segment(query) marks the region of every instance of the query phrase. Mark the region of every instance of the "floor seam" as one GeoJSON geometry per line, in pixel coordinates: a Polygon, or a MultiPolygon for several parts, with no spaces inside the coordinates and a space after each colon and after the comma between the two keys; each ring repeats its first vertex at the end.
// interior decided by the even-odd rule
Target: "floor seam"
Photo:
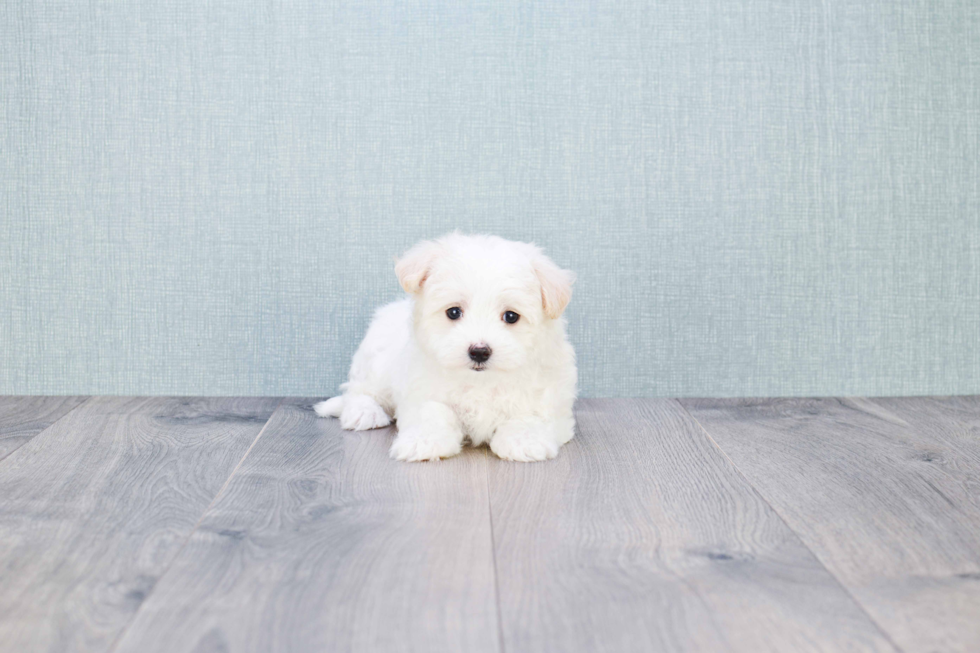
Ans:
{"type": "Polygon", "coordinates": [[[764,496],[711,435],[705,427],[687,408],[680,400],[675,398],[673,400],[693,421],[736,472],[748,485],[754,494],[760,498],[813,557],[841,589],[854,603],[892,647],[900,653],[904,653],[904,651],[884,628],[873,617],[861,602],[824,562],[816,552],[806,543],[801,535],[790,524],[780,511],[764,496]]]}
{"type": "Polygon", "coordinates": [[[490,530],[490,537],[494,582],[494,590],[499,649],[501,653],[505,653],[505,647],[502,620],[502,615],[500,598],[499,579],[496,552],[496,544],[494,532],[491,493],[489,475],[490,457],[488,448],[484,449],[485,459],[485,474],[488,499],[488,515],[490,530]]]}
{"type": "Polygon", "coordinates": [[[53,427],[83,406],[88,404],[93,398],[93,396],[86,396],[79,404],[70,409],[63,415],[43,429],[31,437],[21,445],[9,452],[0,459],[0,465],[27,445],[39,437],[46,433],[53,427]]]}
{"type": "Polygon", "coordinates": [[[142,609],[149,601],[157,586],[170,571],[188,544],[208,513],[225,491],[233,478],[256,445],[266,431],[274,416],[285,401],[286,397],[281,397],[257,435],[206,508],[202,512],[198,520],[190,530],[180,547],[152,587],[147,593],[137,609],[121,630],[112,643],[106,650],[107,653],[113,653],[121,643],[124,636],[135,621],[142,609]]]}

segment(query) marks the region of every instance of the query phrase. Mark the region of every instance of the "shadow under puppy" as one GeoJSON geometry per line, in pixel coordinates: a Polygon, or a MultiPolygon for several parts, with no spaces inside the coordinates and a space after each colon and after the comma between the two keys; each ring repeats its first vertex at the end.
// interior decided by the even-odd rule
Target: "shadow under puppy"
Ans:
{"type": "Polygon", "coordinates": [[[433,241],[422,241],[397,261],[395,272],[408,297],[378,309],[365,337],[354,356],[343,395],[318,403],[314,408],[319,416],[339,417],[343,429],[362,430],[386,426],[396,419],[399,432],[389,452],[397,460],[418,461],[450,457],[460,452],[465,440],[476,446],[486,443],[499,458],[518,461],[537,461],[553,458],[574,433],[573,403],[576,395],[577,373],[574,350],[569,343],[562,314],[570,298],[574,274],[558,267],[534,245],[483,235],[470,236],[454,233],[433,241]]]}

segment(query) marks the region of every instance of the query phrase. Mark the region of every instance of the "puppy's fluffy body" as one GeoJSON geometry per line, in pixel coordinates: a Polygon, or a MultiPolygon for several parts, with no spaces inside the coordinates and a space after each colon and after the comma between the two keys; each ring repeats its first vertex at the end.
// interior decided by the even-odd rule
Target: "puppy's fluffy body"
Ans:
{"type": "Polygon", "coordinates": [[[567,339],[562,313],[570,297],[573,274],[559,268],[531,244],[508,241],[497,237],[452,235],[418,244],[397,261],[396,274],[410,297],[379,308],[353,359],[347,383],[342,386],[343,394],[316,405],[317,414],[339,417],[344,429],[360,430],[381,427],[396,419],[399,431],[389,453],[398,460],[429,460],[456,455],[467,440],[475,446],[485,443],[501,458],[523,461],[551,459],[574,434],[573,406],[577,376],[574,351],[567,339]],[[508,311],[520,317],[510,324],[504,316],[508,311]],[[480,350],[490,348],[489,357],[481,361],[480,350]]]}

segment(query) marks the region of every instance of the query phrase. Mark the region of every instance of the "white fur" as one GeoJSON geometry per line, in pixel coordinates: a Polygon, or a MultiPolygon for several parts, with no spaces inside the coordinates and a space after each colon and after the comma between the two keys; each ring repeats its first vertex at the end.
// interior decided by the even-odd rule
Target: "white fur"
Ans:
{"type": "Polygon", "coordinates": [[[317,415],[339,417],[343,429],[362,430],[386,426],[396,418],[399,432],[389,453],[398,460],[429,460],[454,456],[466,441],[475,446],[485,443],[501,458],[520,461],[549,460],[574,434],[573,406],[577,376],[574,351],[567,339],[562,313],[570,298],[573,274],[559,268],[536,247],[495,237],[452,234],[434,241],[425,241],[412,248],[396,264],[396,274],[409,297],[378,309],[365,337],[354,356],[344,394],[315,405],[317,415]],[[471,345],[488,345],[493,353],[480,371],[467,353],[471,345]],[[504,311],[514,311],[522,317],[513,325],[503,321],[504,311]],[[453,306],[462,308],[462,317],[454,321],[445,314],[453,306]]]}

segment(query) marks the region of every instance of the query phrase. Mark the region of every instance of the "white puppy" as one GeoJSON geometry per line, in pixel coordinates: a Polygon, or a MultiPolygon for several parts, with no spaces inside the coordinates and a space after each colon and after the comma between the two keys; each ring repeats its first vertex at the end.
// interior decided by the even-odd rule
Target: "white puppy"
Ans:
{"type": "Polygon", "coordinates": [[[339,417],[343,429],[356,430],[379,428],[397,420],[398,434],[389,452],[397,460],[416,461],[444,458],[459,453],[465,440],[475,446],[485,443],[500,458],[519,461],[549,460],[574,434],[573,404],[576,394],[577,371],[574,351],[567,339],[562,313],[570,298],[573,274],[556,266],[536,246],[495,237],[452,234],[434,241],[424,241],[411,249],[396,263],[395,274],[410,297],[379,308],[354,358],[342,395],[316,404],[317,415],[339,417]]]}

